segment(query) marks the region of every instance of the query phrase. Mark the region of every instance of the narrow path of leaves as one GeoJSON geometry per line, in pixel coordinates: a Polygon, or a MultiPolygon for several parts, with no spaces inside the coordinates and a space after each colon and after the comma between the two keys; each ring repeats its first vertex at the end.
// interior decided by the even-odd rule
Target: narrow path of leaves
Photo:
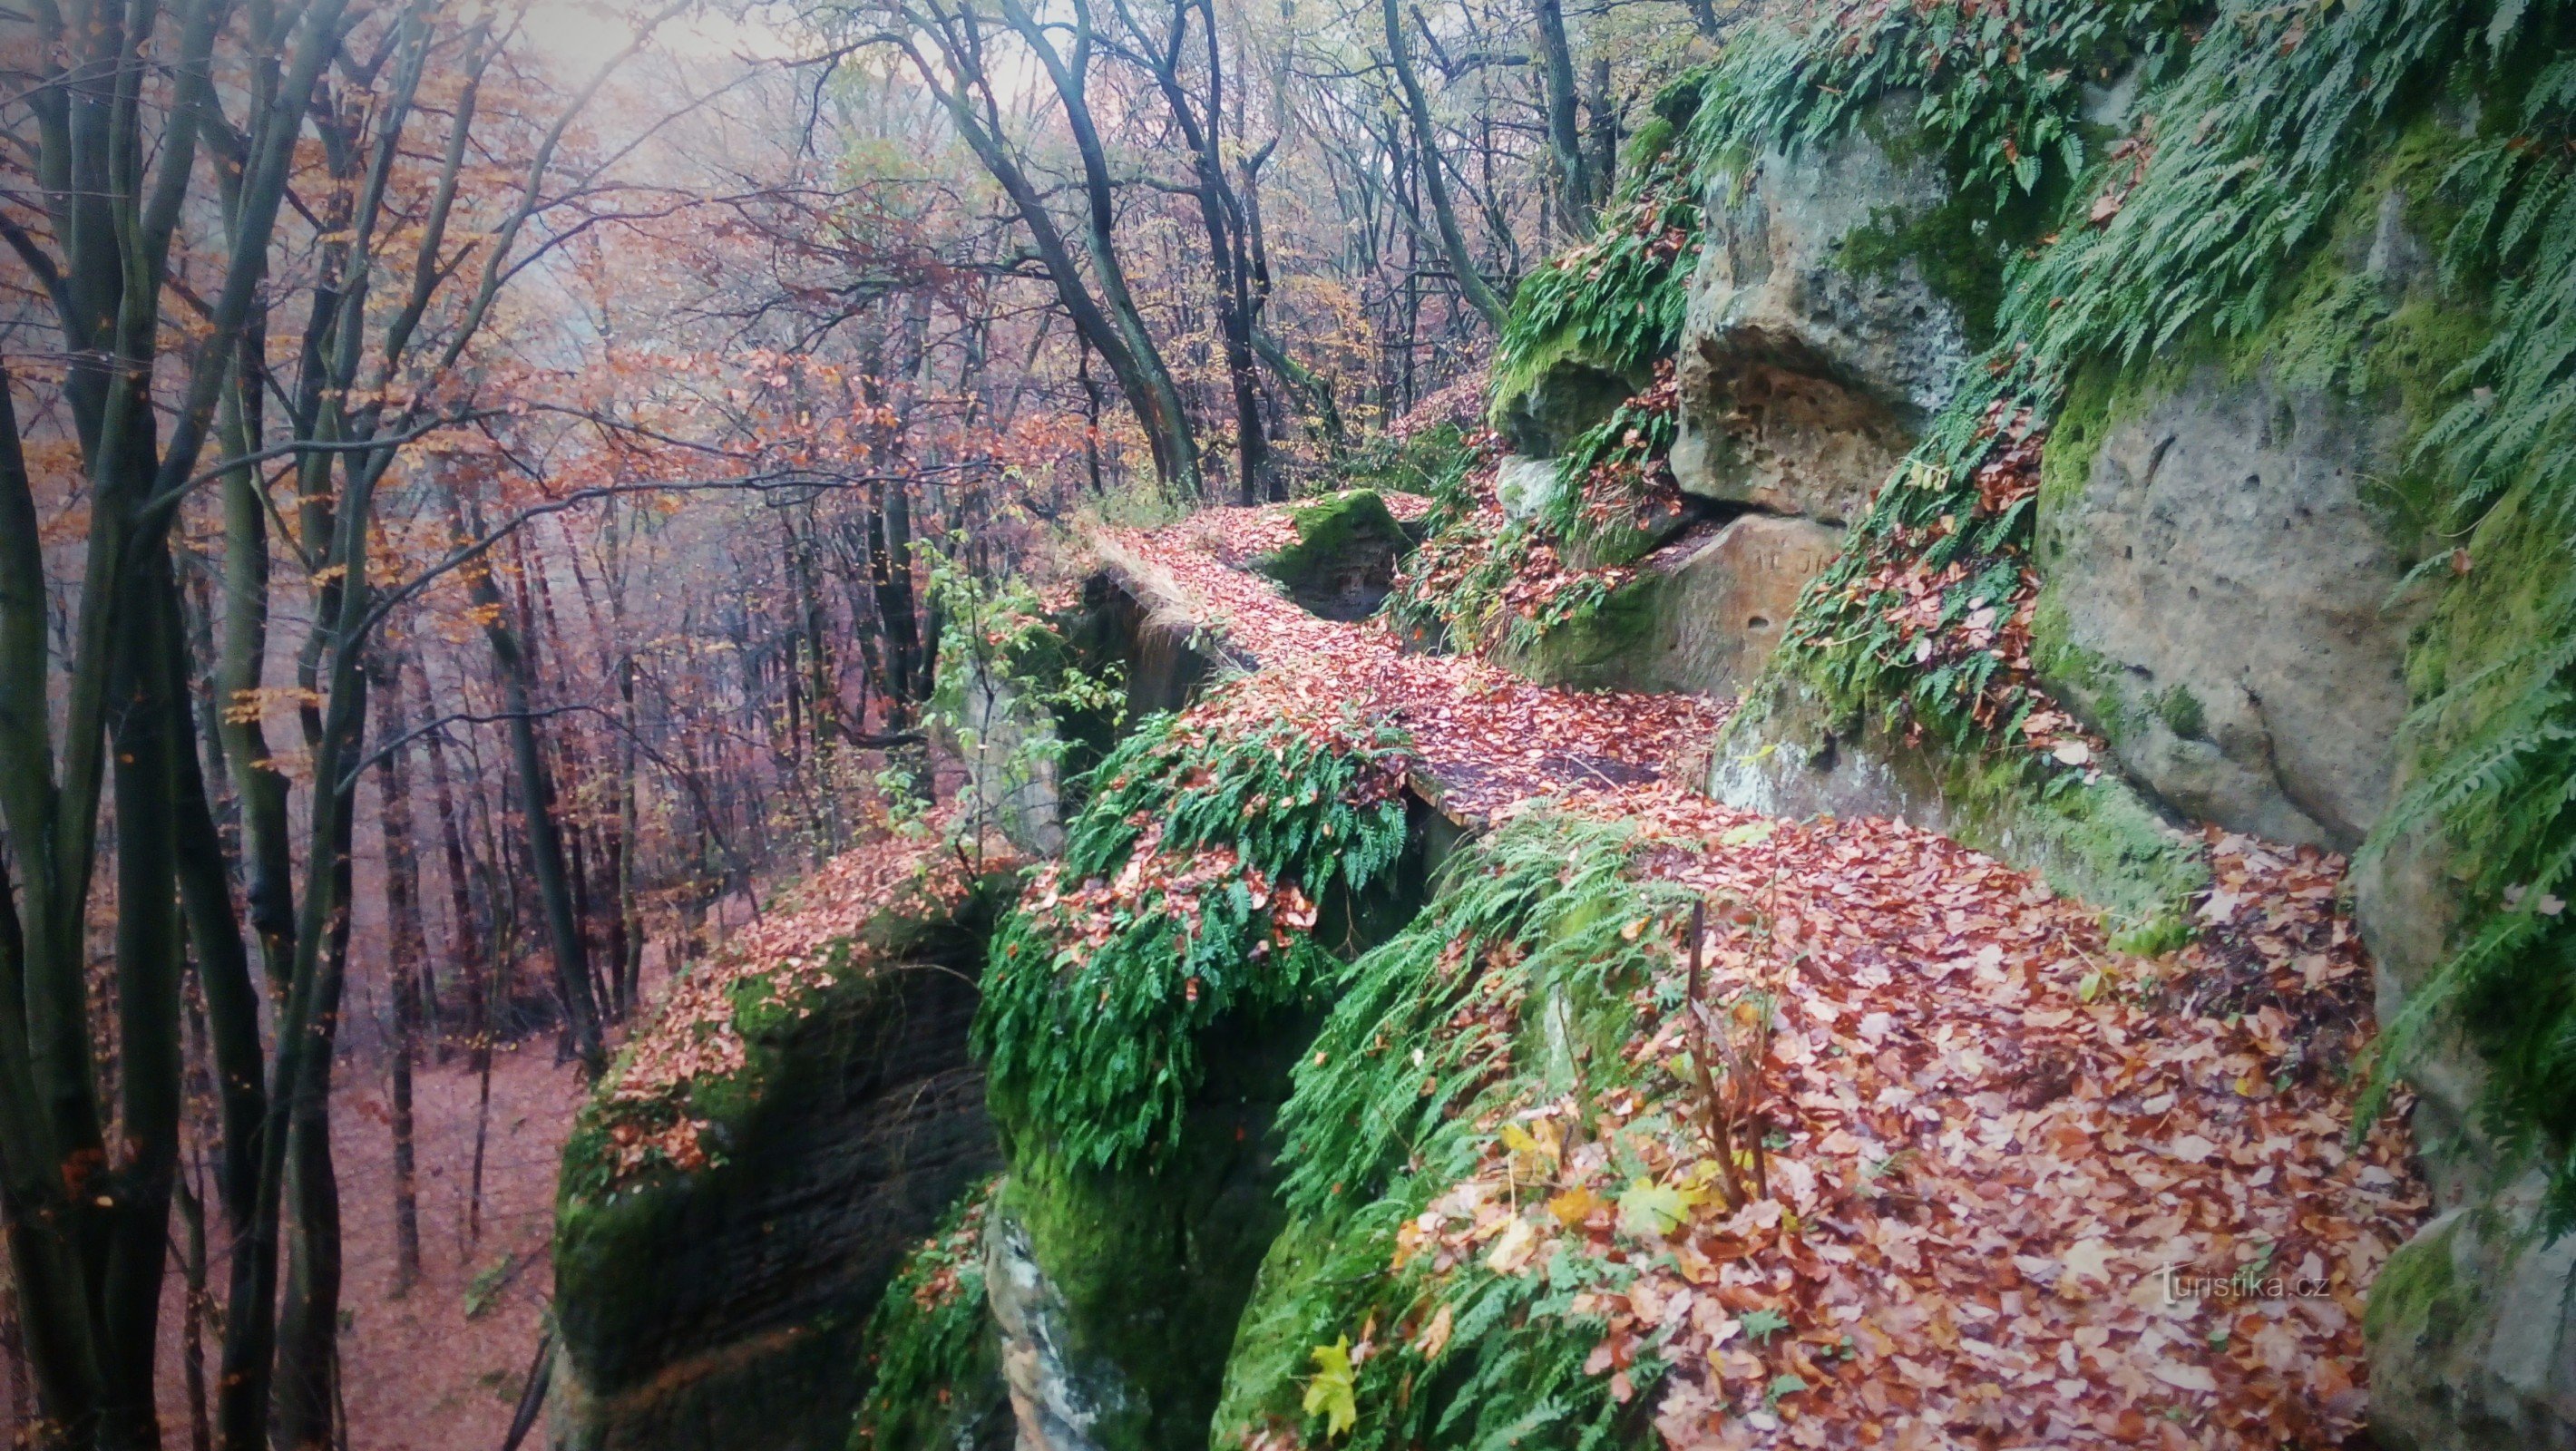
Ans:
{"type": "MultiPolygon", "coordinates": [[[[2340,858],[2210,833],[2214,878],[2192,946],[2152,960],[2113,951],[2094,912],[2023,873],[1900,821],[1775,821],[1720,807],[1692,790],[1692,761],[1725,715],[1705,699],[1542,690],[1475,659],[1407,654],[1382,626],[1317,620],[1238,566],[1279,541],[1279,510],[1217,510],[1160,533],[1106,532],[1102,554],[1178,602],[1259,671],[1246,687],[1307,718],[1345,705],[1404,725],[1418,752],[1417,788],[1463,818],[1491,820],[1542,807],[1637,821],[1650,842],[1641,869],[1698,888],[1710,902],[1707,1001],[1775,1003],[1759,1095],[1768,1195],[1728,1213],[1677,1060],[1690,1050],[1681,959],[1639,999],[1647,1029],[1628,1049],[1637,1088],[1600,1101],[1529,1104],[1497,1132],[1487,1166],[1409,1226],[1400,1254],[1542,1274],[1559,1242],[1625,1265],[1634,1279],[1584,1306],[1609,1327],[1590,1364],[1624,1398],[1639,1362],[1669,1364],[1648,1410],[1668,1446],[2340,1445],[2366,1407],[2360,1324],[2365,1288],[2428,1203],[2394,1120],[2349,1153],[2354,1061],[2368,1040],[2368,963],[2340,902],[2340,858]]],[[[1444,1352],[1451,1317],[1430,1310],[1352,1346],[1352,1355],[1444,1352]]]]}

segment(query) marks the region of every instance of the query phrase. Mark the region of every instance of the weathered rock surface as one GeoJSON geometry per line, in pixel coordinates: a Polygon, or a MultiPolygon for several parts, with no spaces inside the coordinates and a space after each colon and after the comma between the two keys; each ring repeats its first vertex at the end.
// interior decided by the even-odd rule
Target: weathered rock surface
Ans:
{"type": "Polygon", "coordinates": [[[1706,240],[1692,288],[1678,364],[1682,427],[1670,462],[1683,490],[1706,497],[1838,523],[1856,518],[1947,396],[1969,348],[1957,311],[1927,284],[1910,258],[1857,267],[1847,255],[1853,236],[1942,203],[1948,190],[1937,164],[1927,159],[1902,163],[1858,130],[1843,142],[1793,155],[1765,152],[1740,173],[1717,176],[1705,198],[1706,240]]]}
{"type": "Polygon", "coordinates": [[[780,1069],[711,1167],[686,1178],[621,1190],[559,1231],[555,1306],[562,1336],[552,1400],[552,1445],[569,1451],[843,1451],[860,1387],[852,1373],[860,1330],[901,1260],[960,1193],[1000,1165],[980,1072],[967,1053],[980,939],[961,933],[949,945],[875,977],[883,991],[846,993],[797,1025],[781,1045],[780,1069]]]}
{"type": "Polygon", "coordinates": [[[1639,577],[1591,617],[1553,630],[1514,668],[1545,683],[1728,695],[1745,687],[1768,661],[1803,588],[1835,556],[1843,531],[1811,520],[1747,514],[1719,526],[1694,531],[1641,560],[1639,577]]]}
{"type": "Polygon", "coordinates": [[[1497,468],[1495,484],[1496,499],[1508,518],[1525,520],[1541,517],[1554,507],[1563,492],[1556,460],[1513,454],[1502,459],[1497,468]]]}
{"type": "Polygon", "coordinates": [[[1329,620],[1356,621],[1372,615],[1391,590],[1399,562],[1415,541],[1375,491],[1362,489],[1326,496],[1293,512],[1296,541],[1260,562],[1261,570],[1280,583],[1303,609],[1329,620]]]}
{"type": "Polygon", "coordinates": [[[1127,1397],[1122,1383],[1079,1363],[1073,1347],[1067,1307],[1036,1261],[1025,1226],[1015,1216],[997,1212],[988,1223],[984,1247],[987,1296],[1002,1343],[1001,1364],[1016,1429],[1016,1451],[1097,1451],[1093,1431],[1105,1412],[1123,1412],[1127,1397]]]}
{"type": "Polygon", "coordinates": [[[2043,494],[2037,554],[2046,583],[2040,661],[2050,686],[2105,734],[2128,770],[2184,815],[2277,840],[2353,849],[2388,800],[2397,730],[2407,710],[2404,661],[2410,614],[2390,606],[2409,565],[2366,489],[2396,452],[2396,425],[2383,414],[2309,390],[2283,390],[2260,378],[2236,381],[2211,368],[2099,425],[2099,438],[2059,437],[2050,447],[2095,447],[2091,468],[2073,485],[2043,494]]]}
{"type": "Polygon", "coordinates": [[[1307,1008],[1220,1020],[1206,1040],[1207,1079],[1192,1096],[1178,1143],[1158,1166],[1091,1171],[1054,1160],[1035,1137],[1004,1123],[1011,1168],[988,1239],[988,1292],[1003,1333],[1003,1370],[1026,1451],[1199,1451],[1207,1442],[1234,1331],[1264,1254],[1283,1221],[1270,1123],[1286,1094],[1289,1070],[1312,1038],[1319,1015],[1307,1008]]]}
{"type": "Polygon", "coordinates": [[[963,735],[952,731],[943,743],[962,760],[967,774],[967,792],[976,819],[992,822],[1014,846],[1037,855],[1053,855],[1064,847],[1058,729],[1046,713],[1008,682],[983,669],[972,669],[960,689],[963,735]]]}
{"type": "Polygon", "coordinates": [[[2389,1451],[2454,1451],[2458,1448],[2520,1448],[2524,1451],[2565,1451],[2576,1446],[2576,1234],[2549,1241],[2536,1224],[2544,1180],[2537,1172],[2503,1190],[2448,1208],[2387,1262],[2372,1289],[2365,1323],[2373,1376],[2371,1431],[2389,1451]]]}
{"type": "MultiPolygon", "coordinates": [[[[2414,1141],[2440,1214],[2390,1260],[2373,1289],[2366,1326],[2372,1358],[2372,1431],[2391,1451],[2514,1451],[2576,1447],[2576,1234],[2550,1244],[2536,1227],[2537,1175],[2498,1185],[2498,1166],[2514,1162],[2485,1132],[2481,1110],[2488,1069],[2462,1025],[2440,1022],[2407,1064],[2414,1141]]],[[[2455,845],[2434,827],[2417,825],[2356,862],[2354,912],[2378,974],[2378,1015],[2385,1024],[2428,985],[2453,948],[2467,891],[2455,845]]],[[[2550,532],[2525,530],[2510,503],[2491,512],[2465,543],[2477,565],[2446,604],[2445,659],[2416,659],[2420,688],[2473,671],[2531,637],[2534,603],[2561,589],[2572,564],[2550,532]]],[[[2400,779],[2421,746],[2408,733],[2400,738],[2400,779]]]]}
{"type": "Polygon", "coordinates": [[[1515,453],[1543,458],[1560,453],[1580,435],[1605,419],[1647,381],[1575,360],[1563,360],[1541,372],[1528,389],[1504,401],[1493,417],[1496,429],[1515,453]]]}
{"type": "Polygon", "coordinates": [[[1907,743],[1860,721],[1836,721],[1826,704],[1795,686],[1776,682],[1744,705],[1718,742],[1711,764],[1710,793],[1731,807],[1791,818],[1822,816],[1894,818],[1942,833],[2044,877],[2054,888],[2101,907],[2126,926],[2145,926],[2169,917],[2209,878],[2196,844],[2116,775],[2047,798],[2022,786],[2010,765],[1961,758],[1928,743],[1907,743]]]}
{"type": "Polygon", "coordinates": [[[1094,540],[1101,568],[1085,580],[1081,615],[1070,640],[1078,657],[1089,665],[1116,664],[1128,685],[1127,715],[1132,719],[1156,712],[1183,709],[1196,689],[1224,663],[1255,666],[1249,656],[1212,636],[1194,616],[1180,587],[1155,566],[1106,540],[1094,540]]]}

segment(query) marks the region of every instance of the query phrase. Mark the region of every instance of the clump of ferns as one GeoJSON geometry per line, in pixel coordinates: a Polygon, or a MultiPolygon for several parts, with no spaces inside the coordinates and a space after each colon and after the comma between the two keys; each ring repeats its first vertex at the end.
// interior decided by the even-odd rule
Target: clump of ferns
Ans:
{"type": "Polygon", "coordinates": [[[1038,874],[993,939],[971,1042],[988,1064],[988,1093],[999,1118],[1071,1164],[1101,1168],[1154,1165],[1173,1146],[1189,1098],[1205,1077],[1198,1036],[1224,1015],[1309,1002],[1338,966],[1332,947],[1314,934],[1324,902],[1335,893],[1360,894],[1386,879],[1405,847],[1404,736],[1351,715],[1329,720],[1249,719],[1227,712],[1223,694],[1189,713],[1150,719],[1090,773],[1086,805],[1068,826],[1065,854],[1038,874]]]}
{"type": "Polygon", "coordinates": [[[1710,69],[1680,146],[1695,183],[1704,187],[1764,149],[1791,154],[1840,139],[1883,103],[1906,107],[1891,120],[1944,162],[1960,217],[1989,240],[1998,256],[2039,233],[2090,166],[2094,142],[2084,118],[2087,86],[2109,83],[2126,70],[2147,86],[2176,70],[2188,50],[2185,7],[2168,0],[2027,0],[1999,5],[1953,0],[1924,4],[1860,0],[1795,23],[1747,25],[1710,69]]]}
{"type": "MultiPolygon", "coordinates": [[[[1883,488],[1835,561],[1808,586],[1784,633],[1777,666],[1851,714],[1874,714],[1881,728],[1966,750],[2014,739],[2044,700],[2030,684],[2027,609],[2037,587],[2028,552],[2043,430],[2010,381],[1990,377],[1953,404],[1883,488]]],[[[2045,782],[2060,786],[2077,776],[2044,771],[2045,782]]]]}
{"type": "Polygon", "coordinates": [[[1545,520],[1509,517],[1493,499],[1491,472],[1482,475],[1471,503],[1444,518],[1435,510],[1435,527],[1404,565],[1380,614],[1399,633],[1470,653],[1529,649],[1551,632],[1596,613],[1635,573],[1622,567],[1578,569],[1569,565],[1545,520]]]}
{"type": "Polygon", "coordinates": [[[1396,632],[1418,640],[1439,641],[1447,639],[1456,585],[1493,544],[1503,519],[1494,492],[1494,465],[1490,434],[1481,434],[1474,445],[1462,440],[1453,461],[1429,477],[1432,508],[1422,517],[1422,541],[1402,563],[1379,615],[1396,632]]]}
{"type": "MultiPolygon", "coordinates": [[[[1634,825],[1531,814],[1504,825],[1446,867],[1433,903],[1406,930],[1337,972],[1333,1008],[1281,1114],[1286,1201],[1324,1253],[1282,1312],[1287,1335],[1318,1346],[1307,1439],[1385,1451],[1421,1445],[1617,1446],[1639,1431],[1663,1365],[1649,1353],[1626,1367],[1627,1400],[1586,1364],[1607,1328],[1598,1316],[1575,1311],[1578,1294],[1623,1288],[1631,1273],[1568,1242],[1518,1273],[1499,1273],[1485,1259],[1403,1252],[1398,1231],[1442,1193],[1488,1166],[1512,1112],[1567,1091],[1542,1062],[1548,1042],[1625,1044],[1635,1027],[1636,1004],[1671,964],[1690,894],[1672,883],[1639,880],[1634,868],[1642,837],[1634,825]]],[[[1633,1072],[1617,1051],[1565,1053],[1578,1100],[1616,1086],[1583,1077],[1633,1072]]]]}
{"type": "Polygon", "coordinates": [[[1558,253],[1532,271],[1519,285],[1496,345],[1494,374],[1504,394],[1529,385],[1540,370],[1570,354],[1611,372],[1638,373],[1675,351],[1687,306],[1687,281],[1698,255],[1703,221],[1692,191],[1670,165],[1649,174],[1643,189],[1608,210],[1593,238],[1558,253]]]}
{"type": "Polygon", "coordinates": [[[947,1210],[935,1232],[904,1258],[862,1332],[863,1364],[870,1378],[855,1421],[850,1451],[927,1451],[944,1443],[946,1430],[1000,1395],[998,1366],[993,1355],[981,1242],[984,1223],[998,1180],[988,1180],[968,1190],[947,1210]]]}
{"type": "MultiPolygon", "coordinates": [[[[2455,284],[2489,291],[2495,337],[2461,369],[2459,399],[2420,441],[2419,459],[2442,464],[2452,483],[2452,528],[2464,537],[2491,518],[2479,541],[2550,562],[2534,579],[2517,629],[2482,661],[2463,662],[2415,712],[2408,729],[2433,748],[2414,780],[2375,828],[2368,851],[2380,852],[2431,824],[2445,832],[2469,874],[2469,898],[2450,957],[2385,1031],[2367,1110],[2379,1108],[2393,1071],[2406,1067],[2434,1024],[2453,1014],[2468,1025],[2491,1066],[2484,1116],[2486,1129],[2507,1149],[2507,1169],[2537,1159],[2549,1172],[2545,1219],[2553,1235],[2576,1227],[2576,924],[2564,904],[2576,894],[2576,571],[2566,564],[2576,532],[2576,46],[2569,43],[2570,6],[2499,12],[2483,36],[2492,66],[2527,69],[2518,104],[2456,162],[2446,182],[2463,207],[2444,247],[2444,265],[2455,284]],[[2498,32],[2508,17],[2555,46],[2520,56],[2498,32]]],[[[2464,579],[2436,618],[2436,649],[2452,636],[2492,638],[2493,623],[2475,618],[2481,594],[2464,579]]]]}
{"type": "Polygon", "coordinates": [[[1698,187],[1676,142],[1698,106],[1703,72],[1696,69],[1664,87],[1651,102],[1649,119],[1632,140],[1620,195],[1602,214],[1591,237],[1552,256],[1522,280],[1498,338],[1492,372],[1501,396],[1526,388],[1551,363],[1570,355],[1617,374],[1639,375],[1677,349],[1687,305],[1689,274],[1697,263],[1703,232],[1698,187]]]}
{"type": "Polygon", "coordinates": [[[1541,518],[1547,531],[1573,558],[1596,561],[1633,559],[1682,517],[1681,492],[1667,464],[1679,431],[1678,391],[1670,358],[1656,362],[1653,384],[1645,391],[1624,401],[1605,420],[1579,435],[1557,462],[1558,486],[1541,518]]]}

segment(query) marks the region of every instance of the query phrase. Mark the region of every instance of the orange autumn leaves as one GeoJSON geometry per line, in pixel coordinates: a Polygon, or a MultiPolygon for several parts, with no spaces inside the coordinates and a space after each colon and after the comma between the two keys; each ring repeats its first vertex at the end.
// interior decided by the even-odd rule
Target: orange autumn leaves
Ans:
{"type": "MultiPolygon", "coordinates": [[[[2021,872],[1898,821],[1773,822],[1714,805],[1672,769],[1724,716],[1706,701],[1539,690],[1472,659],[1404,655],[1383,626],[1315,620],[1227,564],[1223,533],[1261,527],[1249,520],[1120,541],[1180,589],[1193,616],[1261,665],[1255,687],[1277,699],[1351,703],[1404,724],[1414,745],[1416,789],[1472,820],[1555,810],[1633,822],[1647,837],[1639,871],[1743,911],[1715,914],[1708,949],[1714,999],[1771,1004],[1765,1076],[1767,1192],[1732,1210],[1693,1114],[1680,954],[1637,1000],[1640,1027],[1611,1088],[1588,1097],[1531,1092],[1489,1124],[1487,1157],[1396,1233],[1395,1264],[1445,1274],[1545,1275],[1560,1252],[1617,1265],[1622,1287],[1587,1289],[1578,1310],[1604,1327],[1586,1368],[1644,1406],[1666,1446],[1938,1446],[2011,1437],[2065,1445],[2330,1445],[2354,1430],[2365,1406],[2359,1318],[2369,1280],[2426,1208],[2399,1130],[2382,1125],[2351,1151],[2351,1060],[2365,1048],[2367,963],[2337,900],[2341,860],[2226,835],[2203,839],[2214,887],[2193,904],[2198,940],[2158,959],[2116,952],[2097,914],[2021,872]]],[[[1454,1352],[1455,1311],[1437,1292],[1400,1322],[1357,1325],[1342,1362],[1454,1352]]],[[[2027,650],[2027,601],[2013,596],[1953,623],[1957,648],[2001,650],[2019,678],[2027,650]]],[[[2042,698],[2028,745],[2054,752],[2083,738],[2042,698]]],[[[2028,486],[2027,461],[2007,447],[1993,463],[1998,506],[2028,486]]],[[[1305,1433],[1320,1443],[1346,1422],[1336,1399],[1305,1433]]]]}
{"type": "Polygon", "coordinates": [[[944,821],[935,821],[915,836],[881,835],[830,860],[763,917],[734,932],[712,956],[686,969],[622,1054],[588,1110],[604,1141],[606,1188],[615,1188],[655,1165],[691,1173],[710,1164],[709,1121],[695,1110],[695,1091],[711,1081],[734,1079],[749,1067],[746,1021],[775,1014],[807,1016],[827,991],[875,969],[870,930],[895,916],[925,921],[953,912],[974,892],[978,876],[1010,865],[1007,845],[988,839],[973,853],[960,852],[944,821]]]}

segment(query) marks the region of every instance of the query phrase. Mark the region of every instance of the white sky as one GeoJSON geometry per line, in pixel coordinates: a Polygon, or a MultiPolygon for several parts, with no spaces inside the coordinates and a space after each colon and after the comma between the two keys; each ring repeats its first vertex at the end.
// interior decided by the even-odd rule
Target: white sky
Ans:
{"type": "MultiPolygon", "coordinates": [[[[667,6],[667,0],[536,0],[526,14],[525,33],[538,50],[555,60],[565,81],[578,84],[629,43],[638,24],[667,6]]],[[[761,18],[721,12],[710,6],[663,23],[654,48],[684,60],[740,55],[775,59],[792,53],[796,45],[784,30],[761,18]]]]}

